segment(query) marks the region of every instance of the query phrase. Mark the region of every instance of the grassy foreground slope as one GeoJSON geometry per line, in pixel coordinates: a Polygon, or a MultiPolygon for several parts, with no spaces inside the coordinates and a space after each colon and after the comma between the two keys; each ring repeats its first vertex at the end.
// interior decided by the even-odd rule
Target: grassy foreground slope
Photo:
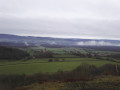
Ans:
{"type": "Polygon", "coordinates": [[[120,88],[120,77],[118,76],[114,77],[116,76],[103,76],[105,77],[101,77],[96,79],[92,81],[84,82],[78,81],[80,82],[66,82],[68,83],[62,82],[46,82],[41,84],[37,83],[35,83],[31,85],[19,87],[16,88],[16,90],[119,90],[120,88]]]}
{"type": "MultiPolygon", "coordinates": [[[[74,69],[70,71],[59,71],[51,74],[45,73],[39,73],[31,75],[0,75],[0,90],[16,90],[14,89],[21,90],[119,90],[120,88],[120,82],[119,78],[120,72],[119,73],[120,67],[120,65],[117,65],[117,70],[116,67],[115,69],[116,65],[110,64],[106,64],[102,66],[98,67],[94,66],[96,65],[92,65],[85,63],[83,63],[74,69]],[[110,77],[110,78],[107,77],[111,76],[110,77]]],[[[52,63],[51,61],[50,63],[52,63]]]]}

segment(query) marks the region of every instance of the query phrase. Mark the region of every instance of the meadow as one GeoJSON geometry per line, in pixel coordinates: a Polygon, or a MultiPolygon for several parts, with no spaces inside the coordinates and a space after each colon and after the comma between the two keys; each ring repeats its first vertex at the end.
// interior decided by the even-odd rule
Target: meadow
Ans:
{"type": "MultiPolygon", "coordinates": [[[[26,59],[9,61],[10,60],[0,60],[0,75],[6,74],[10,75],[8,74],[26,74],[28,75],[37,73],[41,72],[42,73],[54,73],[60,70],[63,71],[69,71],[74,69],[83,63],[87,63],[99,67],[105,64],[115,64],[118,62],[114,62],[109,60],[97,59],[94,57],[89,58],[87,57],[82,57],[78,55],[74,55],[73,52],[79,52],[83,54],[89,53],[93,53],[97,54],[96,53],[100,55],[107,54],[115,54],[119,52],[103,51],[101,51],[89,49],[79,48],[71,48],[73,47],[69,48],[68,47],[62,48],[53,48],[37,47],[31,47],[27,48],[23,48],[23,50],[27,51],[32,57],[34,53],[33,51],[40,51],[44,50],[53,52],[54,54],[53,53],[53,58],[41,58],[35,59],[37,58],[31,59],[26,59]],[[49,60],[52,60],[52,62],[49,62],[49,60]]],[[[118,61],[120,60],[115,60],[118,61]]]]}
{"type": "Polygon", "coordinates": [[[120,90],[119,89],[120,82],[116,80],[120,79],[119,74],[120,65],[120,61],[119,52],[105,51],[94,50],[90,49],[80,48],[67,47],[63,48],[55,48],[35,47],[29,47],[27,48],[19,48],[20,50],[16,49],[15,48],[11,54],[11,50],[8,49],[10,48],[4,48],[7,52],[1,53],[4,55],[0,57],[2,58],[3,56],[6,58],[0,60],[0,90],[88,90],[86,89],[92,90],[98,90],[99,88],[109,90],[109,88],[112,90],[116,88],[116,90],[120,90]],[[21,56],[19,56],[19,52],[18,54],[15,54],[20,57],[20,58],[21,59],[15,59],[18,57],[14,57],[14,50],[20,52],[21,49],[22,50],[22,52],[30,54],[23,57],[22,58],[22,53],[20,53],[21,56]],[[11,59],[7,58],[6,59],[8,53],[11,59]],[[106,77],[109,76],[113,76],[109,78],[106,77]],[[105,78],[102,77],[106,76],[105,77],[105,78]]]}
{"type": "Polygon", "coordinates": [[[75,69],[75,68],[83,63],[86,63],[97,66],[97,67],[101,66],[105,64],[115,64],[115,62],[108,61],[95,59],[96,58],[79,58],[75,57],[77,58],[64,58],[64,60],[63,62],[61,57],[59,60],[59,61],[48,62],[49,59],[53,59],[53,60],[56,58],[50,58],[34,59],[27,60],[15,61],[10,61],[12,62],[5,61],[1,61],[0,64],[0,75],[5,74],[33,74],[41,72],[44,73],[52,73],[56,72],[60,70],[65,71],[69,71],[75,69]]]}

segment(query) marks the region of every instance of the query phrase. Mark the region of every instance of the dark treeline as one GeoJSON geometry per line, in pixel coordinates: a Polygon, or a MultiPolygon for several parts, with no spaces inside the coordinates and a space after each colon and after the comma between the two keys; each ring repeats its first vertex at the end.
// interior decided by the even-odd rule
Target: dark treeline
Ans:
{"type": "Polygon", "coordinates": [[[97,67],[93,65],[85,64],[83,64],[81,65],[75,69],[71,71],[64,71],[64,72],[60,70],[57,72],[52,74],[44,73],[40,73],[32,75],[1,75],[0,78],[0,90],[14,90],[15,87],[17,87],[25,85],[29,85],[33,83],[37,83],[50,82],[55,82],[59,81],[60,82],[68,82],[83,81],[91,81],[98,76],[105,75],[110,75],[119,76],[120,74],[120,64],[119,66],[118,64],[116,69],[116,65],[108,64],[105,65],[100,67],[97,67]]]}
{"type": "Polygon", "coordinates": [[[111,57],[116,59],[120,59],[120,54],[113,54],[108,56],[109,57],[111,57]]]}
{"type": "Polygon", "coordinates": [[[16,60],[17,59],[18,60],[26,58],[30,56],[28,53],[22,50],[16,48],[12,48],[4,47],[0,46],[0,59],[5,60],[16,60]]]}
{"type": "MultiPolygon", "coordinates": [[[[74,55],[82,57],[89,57],[89,58],[93,57],[93,54],[89,53],[86,53],[86,54],[79,52],[81,51],[75,51],[77,52],[71,51],[73,52],[69,52],[73,55],[74,55]]],[[[96,56],[95,54],[94,57],[96,56]]]]}
{"type": "Polygon", "coordinates": [[[29,53],[25,50],[21,50],[25,48],[20,49],[16,48],[6,47],[0,46],[0,59],[3,60],[8,60],[9,61],[14,60],[18,60],[25,59],[23,60],[38,58],[36,59],[41,58],[52,58],[53,57],[53,53],[50,51],[45,50],[47,49],[38,51],[34,50],[29,52],[29,53]],[[32,55],[30,54],[32,51],[32,55]]]}

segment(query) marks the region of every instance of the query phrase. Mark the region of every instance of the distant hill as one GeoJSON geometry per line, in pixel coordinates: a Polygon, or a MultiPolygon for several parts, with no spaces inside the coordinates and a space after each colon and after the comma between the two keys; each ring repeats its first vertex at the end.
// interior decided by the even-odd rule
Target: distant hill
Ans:
{"type": "Polygon", "coordinates": [[[0,46],[39,46],[41,45],[45,46],[43,45],[49,46],[47,45],[55,46],[53,45],[64,46],[120,46],[120,40],[111,40],[95,39],[79,39],[75,38],[77,39],[69,38],[71,39],[61,38],[56,38],[46,37],[42,37],[26,36],[11,35],[9,34],[0,34],[0,46]]]}

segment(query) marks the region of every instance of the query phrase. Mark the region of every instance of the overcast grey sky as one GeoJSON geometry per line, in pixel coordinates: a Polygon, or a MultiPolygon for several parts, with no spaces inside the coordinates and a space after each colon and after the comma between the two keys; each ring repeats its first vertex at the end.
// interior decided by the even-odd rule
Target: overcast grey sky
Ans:
{"type": "Polygon", "coordinates": [[[71,38],[86,38],[105,39],[116,39],[120,40],[120,0],[0,0],[0,33],[3,34],[12,34],[34,36],[40,36],[55,37],[59,37],[66,38],[64,37],[71,38]]]}

